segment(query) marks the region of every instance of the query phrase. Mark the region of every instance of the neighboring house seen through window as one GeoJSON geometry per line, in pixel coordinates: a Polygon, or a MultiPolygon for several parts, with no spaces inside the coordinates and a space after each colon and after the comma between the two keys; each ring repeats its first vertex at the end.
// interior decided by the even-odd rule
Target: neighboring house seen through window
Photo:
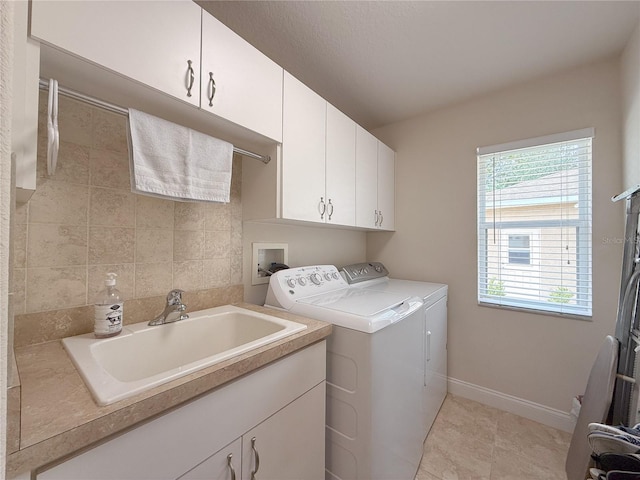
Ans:
{"type": "Polygon", "coordinates": [[[581,316],[592,316],[592,249],[591,232],[592,212],[591,173],[593,128],[575,131],[478,149],[478,303],[581,316]]]}

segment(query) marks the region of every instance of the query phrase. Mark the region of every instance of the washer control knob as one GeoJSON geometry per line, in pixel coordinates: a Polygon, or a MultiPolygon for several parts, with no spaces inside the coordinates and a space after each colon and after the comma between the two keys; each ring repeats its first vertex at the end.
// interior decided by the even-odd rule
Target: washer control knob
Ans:
{"type": "Polygon", "coordinates": [[[379,265],[375,265],[374,268],[376,272],[380,273],[382,270],[381,266],[379,265]]]}
{"type": "Polygon", "coordinates": [[[294,279],[292,278],[288,278],[286,282],[287,284],[290,288],[294,288],[296,285],[296,283],[294,279]]]}
{"type": "Polygon", "coordinates": [[[305,286],[306,284],[307,283],[305,278],[304,277],[300,277],[298,280],[298,284],[302,286],[305,286]]]}
{"type": "Polygon", "coordinates": [[[311,281],[316,285],[320,285],[322,279],[319,273],[313,273],[310,277],[311,281]]]}
{"type": "Polygon", "coordinates": [[[338,272],[333,272],[331,275],[333,278],[337,280],[338,278],[339,280],[339,276],[338,272]]]}
{"type": "Polygon", "coordinates": [[[330,273],[326,273],[325,272],[324,277],[327,281],[331,281],[332,278],[330,273]]]}

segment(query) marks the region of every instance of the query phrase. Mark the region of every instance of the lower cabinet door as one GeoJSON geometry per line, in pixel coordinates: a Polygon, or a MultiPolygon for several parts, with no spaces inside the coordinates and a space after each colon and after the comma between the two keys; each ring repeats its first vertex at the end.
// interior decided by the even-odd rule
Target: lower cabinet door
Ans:
{"type": "Polygon", "coordinates": [[[318,385],[260,424],[242,437],[243,467],[243,480],[325,480],[325,418],[324,414],[325,390],[325,381],[318,385]]]}
{"type": "Polygon", "coordinates": [[[241,480],[240,476],[242,447],[241,438],[239,438],[214,454],[198,465],[183,475],[179,477],[179,480],[241,480]]]}

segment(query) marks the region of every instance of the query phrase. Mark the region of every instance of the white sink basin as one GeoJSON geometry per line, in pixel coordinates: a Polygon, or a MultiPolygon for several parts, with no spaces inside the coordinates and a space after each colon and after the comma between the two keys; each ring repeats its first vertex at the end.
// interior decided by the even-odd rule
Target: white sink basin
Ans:
{"type": "Polygon", "coordinates": [[[306,325],[282,319],[234,306],[230,305],[189,313],[189,318],[173,323],[150,327],[144,322],[125,327],[120,335],[105,339],[97,339],[91,334],[66,338],[61,341],[99,405],[107,405],[167,382],[277,340],[305,329],[306,325]]]}

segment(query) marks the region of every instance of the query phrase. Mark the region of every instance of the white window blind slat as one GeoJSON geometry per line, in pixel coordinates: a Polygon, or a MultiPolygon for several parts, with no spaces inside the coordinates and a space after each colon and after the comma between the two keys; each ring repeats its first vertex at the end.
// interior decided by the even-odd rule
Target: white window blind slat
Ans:
{"type": "Polygon", "coordinates": [[[593,129],[581,130],[478,149],[478,299],[481,303],[590,317],[592,311],[591,224],[591,170],[593,129]]]}

